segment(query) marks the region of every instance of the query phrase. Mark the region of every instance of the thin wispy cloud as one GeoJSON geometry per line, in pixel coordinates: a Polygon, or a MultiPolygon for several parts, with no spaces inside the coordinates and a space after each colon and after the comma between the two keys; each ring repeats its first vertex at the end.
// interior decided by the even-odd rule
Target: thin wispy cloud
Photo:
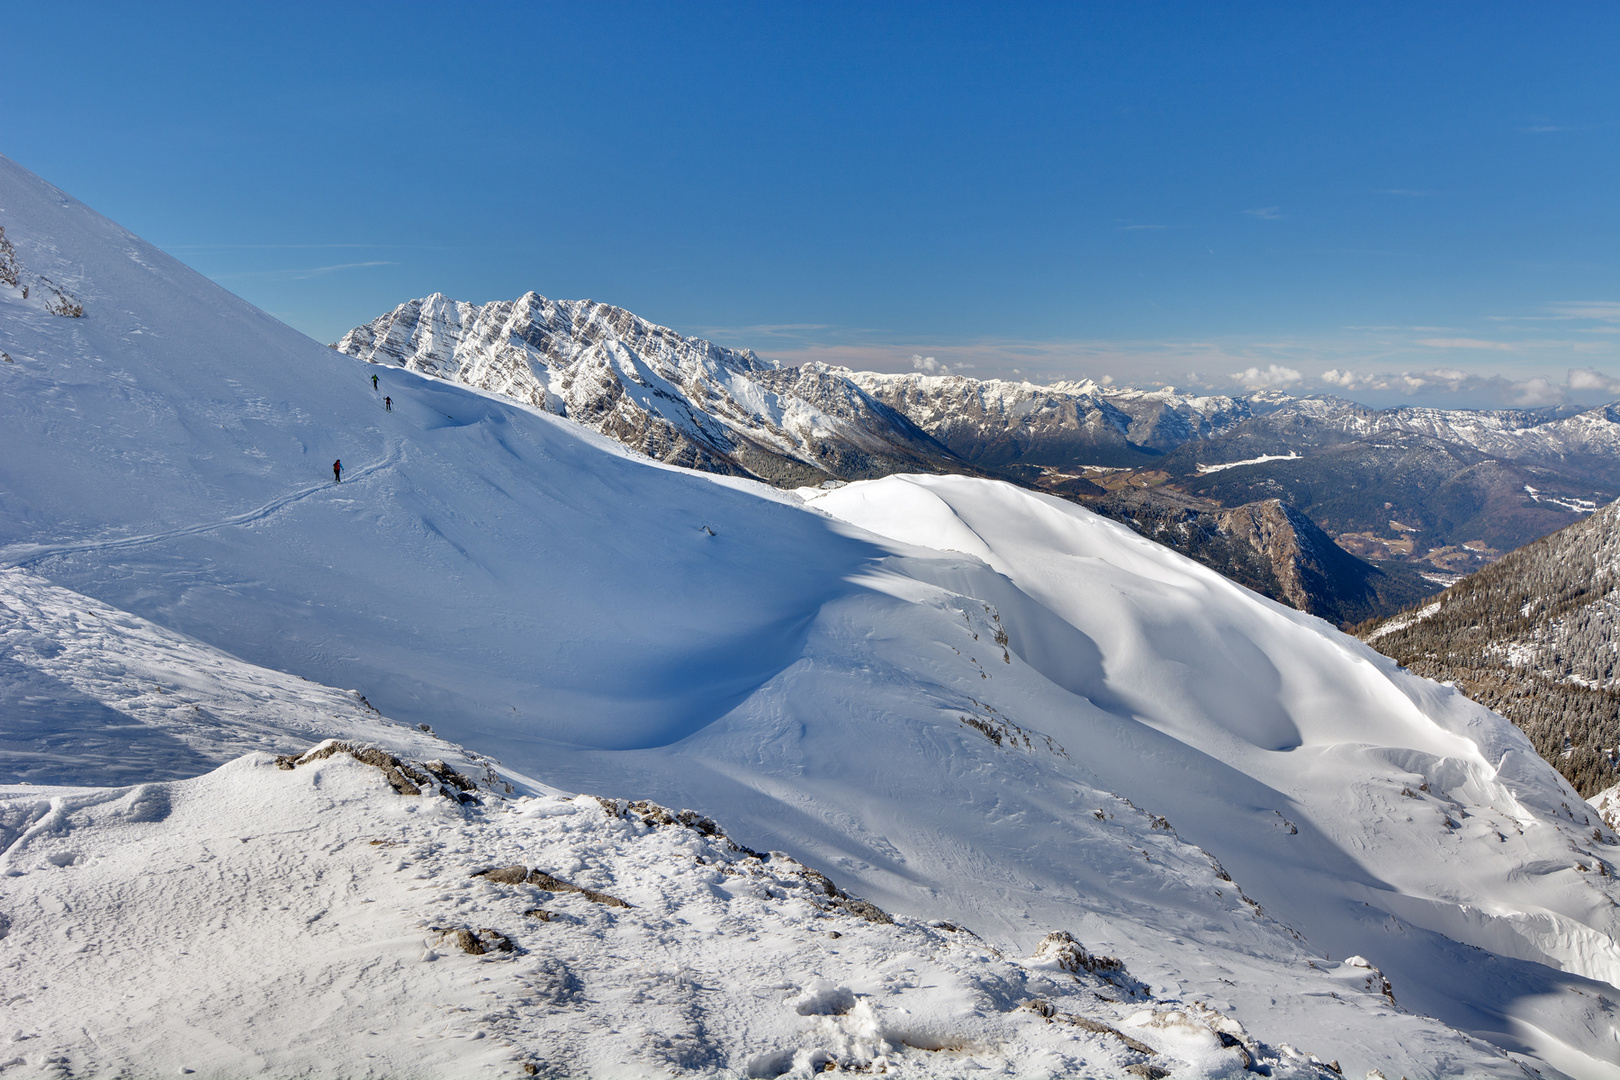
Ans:
{"type": "Polygon", "coordinates": [[[313,268],[296,273],[295,278],[306,279],[342,271],[375,267],[400,265],[396,262],[387,260],[372,260],[362,262],[339,264],[313,268]]]}
{"type": "Polygon", "coordinates": [[[346,271],[386,266],[401,265],[396,262],[388,260],[371,260],[361,262],[302,268],[256,271],[244,271],[235,273],[211,275],[215,281],[247,280],[308,280],[346,271]]]}
{"type": "Polygon", "coordinates": [[[691,326],[684,331],[693,336],[708,338],[738,339],[752,336],[775,337],[799,337],[811,332],[835,329],[832,324],[792,323],[788,324],[759,324],[739,326],[691,326]]]}
{"type": "Polygon", "coordinates": [[[1529,124],[1520,126],[1516,130],[1521,133],[1537,134],[1596,131],[1610,129],[1620,126],[1620,121],[1612,121],[1592,123],[1562,123],[1549,120],[1539,120],[1529,124]]]}
{"type": "Polygon", "coordinates": [[[368,243],[283,244],[232,244],[215,243],[211,244],[171,245],[167,249],[174,252],[193,252],[247,250],[331,250],[354,249],[374,249],[382,247],[395,247],[399,245],[384,245],[368,243]]]}
{"type": "Polygon", "coordinates": [[[1163,224],[1132,224],[1128,225],[1119,226],[1119,231],[1165,230],[1171,227],[1163,224]]]}
{"type": "Polygon", "coordinates": [[[1436,193],[1429,191],[1406,189],[1378,189],[1375,193],[1389,196],[1413,198],[1427,198],[1434,197],[1436,193]]]}
{"type": "Polygon", "coordinates": [[[1247,209],[1242,212],[1245,214],[1263,220],[1280,220],[1285,216],[1280,207],[1273,206],[1267,207],[1247,209]]]}
{"type": "Polygon", "coordinates": [[[1555,317],[1565,319],[1585,319],[1616,323],[1620,323],[1620,302],[1612,301],[1573,301],[1556,303],[1548,306],[1548,310],[1552,311],[1555,317]]]}
{"type": "Polygon", "coordinates": [[[1506,351],[1511,352],[1517,350],[1517,346],[1511,343],[1470,338],[1419,338],[1417,344],[1432,348],[1449,349],[1464,349],[1506,351]]]}

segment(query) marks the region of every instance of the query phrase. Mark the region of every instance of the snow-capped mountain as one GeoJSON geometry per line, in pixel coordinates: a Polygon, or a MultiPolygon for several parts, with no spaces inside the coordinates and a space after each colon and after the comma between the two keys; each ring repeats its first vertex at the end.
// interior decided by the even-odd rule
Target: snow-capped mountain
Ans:
{"type": "Polygon", "coordinates": [[[306,1072],[382,1072],[424,1023],[516,1073],[520,1050],[545,1040],[574,1072],[806,1075],[830,1054],[885,1054],[923,1074],[962,1075],[962,1052],[1026,1075],[1161,1068],[1096,1023],[1158,1050],[1184,1075],[1241,1075],[1243,1050],[1274,1069],[1336,1061],[1343,1074],[1513,1076],[1619,1077],[1612,999],[1620,980],[1614,837],[1510,724],[1451,689],[1422,680],[1319,620],[1273,603],[1076,504],[980,477],[905,475],[796,492],[665,466],[541,408],[399,367],[360,364],[281,325],[2,158],[0,220],[24,261],[83,299],[83,318],[56,318],[0,288],[0,431],[0,562],[26,601],[7,601],[6,662],[22,665],[32,734],[0,764],[59,786],[6,787],[8,821],[24,820],[0,888],[6,970],[32,988],[5,1052],[42,1071],[103,1041],[142,1069],[192,1067],[169,1043],[278,1068],[250,1027],[303,1033],[306,1072]],[[242,967],[174,959],[160,984],[140,964],[95,962],[154,951],[179,912],[211,912],[201,942],[239,940],[262,917],[282,967],[285,1010],[259,1009],[260,942],[248,935],[242,967]],[[247,757],[197,780],[174,780],[231,750],[299,752],[313,740],[298,721],[330,706],[336,736],[363,738],[360,698],[292,681],[352,689],[395,723],[370,728],[399,763],[247,757]],[[584,817],[558,790],[693,809],[742,847],[791,856],[739,869],[709,833],[618,816],[584,817]],[[1097,1008],[1097,980],[1032,982],[1040,963],[1101,974],[1052,933],[1121,962],[1149,1014],[1097,1008]],[[472,773],[489,818],[406,816],[435,758],[472,773]],[[115,765],[137,743],[145,760],[180,762],[147,790],[108,765],[74,778],[71,754],[115,765]],[[510,978],[454,966],[504,949],[520,956],[510,978]],[[387,742],[421,723],[471,753],[387,742]],[[124,660],[126,633],[146,634],[166,662],[124,660]],[[228,660],[283,676],[192,677],[228,660]],[[858,898],[896,919],[896,931],[848,914],[858,898]],[[940,1048],[903,1050],[909,1017],[940,1048]],[[957,945],[940,921],[974,931],[988,946],[957,945]],[[54,998],[44,969],[74,972],[54,998]],[[535,800],[503,810],[506,783],[535,800]],[[1134,1031],[1178,1030],[1176,1047],[1134,1031]],[[567,917],[523,924],[530,906],[567,917]]]}
{"type": "Polygon", "coordinates": [[[1461,580],[1438,596],[1392,616],[1357,627],[1358,634],[1381,651],[1428,677],[1454,681],[1474,698],[1490,705],[1524,729],[1541,752],[1585,795],[1612,786],[1620,774],[1620,502],[1505,556],[1498,562],[1461,580]]]}
{"type": "Polygon", "coordinates": [[[881,374],[833,369],[906,416],[965,460],[984,466],[1030,465],[1058,467],[1139,465],[1190,440],[1206,439],[1287,399],[1271,393],[1246,398],[1183,395],[1171,388],[1152,391],[1104,387],[1092,381],[1055,383],[1051,385],[919,374],[881,374]]]}
{"type": "Polygon", "coordinates": [[[1611,473],[1620,466],[1620,410],[1611,404],[1571,414],[1567,408],[1548,410],[1447,410],[1415,406],[1375,410],[1341,399],[1328,397],[1288,401],[1271,414],[1274,425],[1294,424],[1305,445],[1397,434],[1418,435],[1466,447],[1507,460],[1561,462],[1570,458],[1590,455],[1605,460],[1611,473]]]}
{"type": "Polygon", "coordinates": [[[552,301],[531,292],[515,301],[473,305],[436,295],[402,304],[392,312],[347,333],[333,348],[374,363],[385,363],[497,393],[578,422],[661,461],[717,473],[750,476],[788,484],[878,476],[898,471],[964,466],[901,416],[877,403],[846,380],[815,371],[783,370],[760,361],[751,351],[730,350],[647,322],[622,309],[590,301],[552,301]]]}
{"type": "Polygon", "coordinates": [[[410,301],[345,335],[334,347],[365,360],[394,364],[502,394],[572,418],[662,461],[791,484],[823,473],[838,479],[869,478],[921,464],[943,472],[1021,466],[1061,469],[1152,465],[1157,456],[1182,448],[1208,468],[1388,436],[1420,437],[1505,460],[1556,468],[1595,467],[1607,483],[1620,482],[1620,406],[1606,406],[1571,415],[1569,410],[1450,410],[1416,407],[1374,410],[1331,395],[1300,398],[1269,390],[1238,397],[1107,386],[1088,380],[1041,385],[952,375],[882,374],[816,364],[787,368],[646,322],[620,308],[589,301],[550,301],[532,292],[516,300],[474,305],[437,295],[410,301]]]}

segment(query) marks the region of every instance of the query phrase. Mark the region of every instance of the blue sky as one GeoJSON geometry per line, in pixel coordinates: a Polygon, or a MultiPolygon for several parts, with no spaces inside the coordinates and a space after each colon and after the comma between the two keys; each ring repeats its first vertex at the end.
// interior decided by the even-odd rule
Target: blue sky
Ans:
{"type": "Polygon", "coordinates": [[[0,151],[322,341],[409,298],[437,291],[476,302],[539,293],[615,302],[649,319],[790,362],[814,359],[882,370],[947,369],[982,377],[1110,378],[1123,383],[1340,392],[1372,403],[1535,404],[1620,398],[1620,4],[574,4],[89,4],[15,5],[0,19],[0,151]]]}

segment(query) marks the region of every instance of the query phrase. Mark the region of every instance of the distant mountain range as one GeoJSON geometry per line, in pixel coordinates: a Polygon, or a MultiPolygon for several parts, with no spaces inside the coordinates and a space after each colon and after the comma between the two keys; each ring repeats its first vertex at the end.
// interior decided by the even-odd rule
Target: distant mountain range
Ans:
{"type": "Polygon", "coordinates": [[[1620,495],[1620,410],[1609,405],[1570,416],[1565,410],[1485,412],[1404,408],[1378,411],[1333,398],[1297,399],[1196,443],[1184,443],[1154,465],[1168,483],[1193,495],[1232,505],[1266,495],[1279,497],[1308,514],[1349,551],[1367,558],[1402,561],[1437,575],[1465,573],[1587,514],[1620,495]]]}
{"type": "Polygon", "coordinates": [[[784,367],[652,324],[620,308],[591,301],[552,301],[531,292],[516,300],[475,305],[436,295],[411,301],[348,333],[333,347],[364,360],[398,366],[497,393],[569,418],[664,462],[796,488],[914,471],[996,476],[1082,502],[1268,595],[1342,624],[1387,613],[1620,496],[1620,409],[1469,412],[1411,408],[1377,411],[1334,397],[1295,398],[1272,390],[1245,396],[1197,395],[1069,381],[1048,385],[948,376],[859,372],[818,364],[784,367]]]}
{"type": "Polygon", "coordinates": [[[1620,780],[1620,504],[1611,504],[1587,519],[1538,540],[1467,577],[1433,599],[1388,618],[1373,620],[1356,629],[1362,639],[1423,676],[1456,683],[1467,695],[1510,718],[1529,735],[1538,750],[1587,798],[1620,780]]]}

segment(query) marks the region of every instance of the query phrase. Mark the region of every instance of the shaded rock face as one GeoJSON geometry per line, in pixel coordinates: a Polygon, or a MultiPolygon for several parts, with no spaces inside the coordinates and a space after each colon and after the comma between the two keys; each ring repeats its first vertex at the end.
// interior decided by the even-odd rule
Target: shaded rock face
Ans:
{"type": "Polygon", "coordinates": [[[1297,609],[1315,614],[1341,625],[1357,622],[1373,609],[1388,609],[1393,592],[1395,601],[1415,599],[1432,591],[1420,578],[1394,583],[1387,573],[1345,552],[1309,518],[1276,498],[1218,512],[1215,516],[1218,528],[1260,554],[1275,572],[1281,598],[1297,609]]]}
{"type": "Polygon", "coordinates": [[[723,474],[751,476],[784,486],[880,476],[899,471],[936,471],[959,464],[950,452],[894,410],[880,404],[845,377],[825,369],[779,369],[746,350],[732,350],[647,322],[620,308],[591,301],[552,301],[531,292],[516,300],[475,305],[435,295],[407,303],[344,336],[334,348],[367,361],[395,365],[503,395],[581,423],[661,462],[723,474]]]}

